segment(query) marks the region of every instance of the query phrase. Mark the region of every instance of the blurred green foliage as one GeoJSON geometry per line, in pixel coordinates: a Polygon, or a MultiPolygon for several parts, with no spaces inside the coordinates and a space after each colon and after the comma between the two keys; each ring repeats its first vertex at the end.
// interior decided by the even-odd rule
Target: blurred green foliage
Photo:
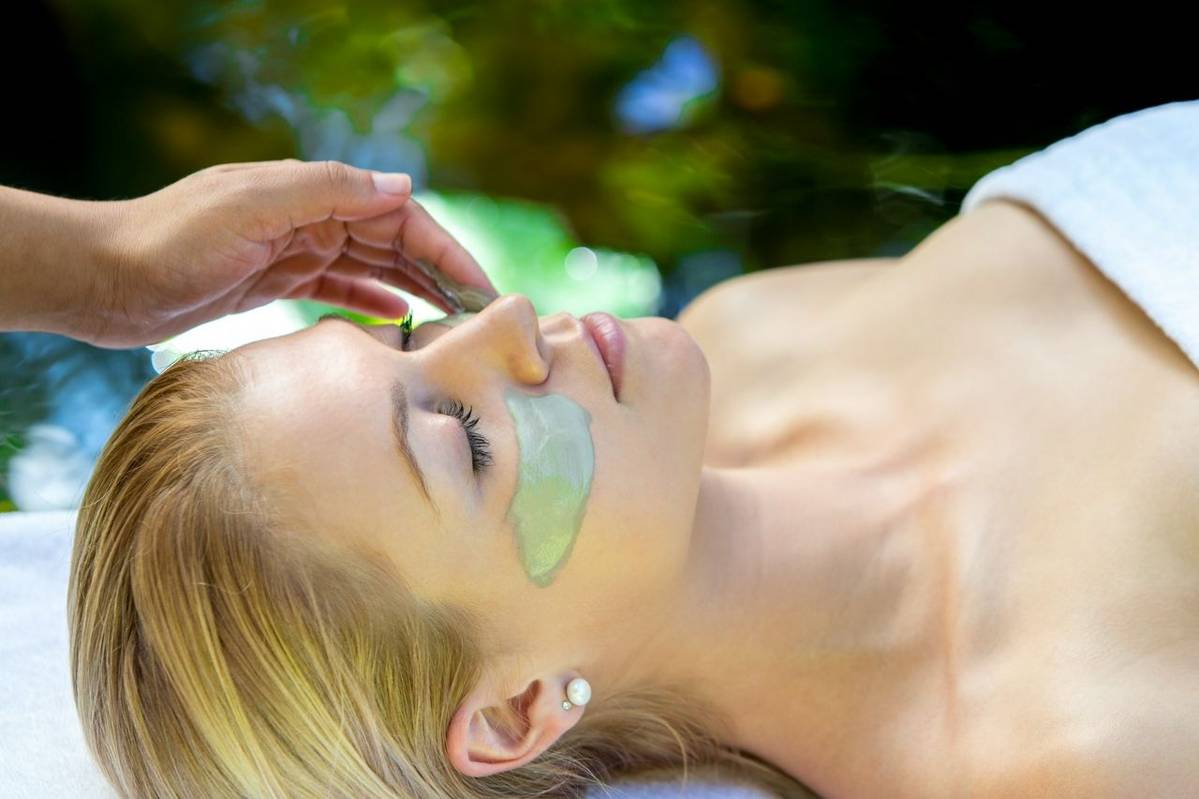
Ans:
{"type": "MultiPolygon", "coordinates": [[[[159,175],[145,169],[146,152],[116,154],[117,163],[136,158],[146,192],[186,172],[220,161],[343,153],[325,143],[339,134],[368,138],[390,113],[393,133],[418,144],[429,187],[540,202],[561,213],[580,242],[646,255],[669,274],[687,254],[723,247],[738,253],[744,270],[908,248],[953,211],[951,192],[963,190],[989,168],[1029,149],[968,154],[964,159],[941,152],[937,140],[866,135],[849,127],[850,95],[875,54],[885,50],[886,20],[823,3],[669,2],[387,2],[383,0],[157,3],[140,0],[63,0],[59,6],[90,62],[152,61],[180,85],[141,94],[118,126],[139,128],[159,175]],[[621,92],[681,34],[696,38],[715,60],[721,84],[675,127],[643,136],[625,133],[613,108],[621,92]],[[896,165],[896,156],[926,158],[927,164],[896,165]],[[887,219],[873,212],[882,197],[892,205],[887,219]],[[920,193],[893,193],[895,183],[916,188],[920,193]]],[[[120,175],[125,190],[139,176],[120,175]]]]}
{"type": "MultiPolygon", "coordinates": [[[[1138,86],[1133,66],[1109,63],[1105,40],[1145,25],[1160,41],[1171,35],[1169,24],[1069,13],[1058,19],[1042,5],[982,1],[961,6],[749,0],[589,0],[490,0],[481,3],[444,0],[240,0],[168,3],[146,0],[58,0],[57,7],[88,87],[98,159],[88,184],[102,196],[145,192],[210,163],[294,156],[343,157],[363,165],[403,140],[419,186],[543,204],[560,214],[583,244],[649,256],[661,268],[668,287],[688,255],[718,249],[734,252],[742,270],[829,259],[903,253],[954,213],[961,195],[981,174],[1127,107],[1140,107],[1169,92],[1170,75],[1154,69],[1153,54],[1136,64],[1155,80],[1138,86]],[[630,133],[615,111],[623,92],[654,66],[671,43],[684,36],[699,42],[715,65],[717,89],[690,99],[679,124],[647,133],[630,133]]],[[[687,298],[667,297],[667,313],[687,298]]]]}
{"type": "MultiPolygon", "coordinates": [[[[1142,3],[1129,13],[1003,0],[953,4],[840,3],[835,0],[495,0],[464,2],[445,0],[47,0],[6,8],[5,33],[22,40],[0,50],[6,85],[6,124],[0,127],[0,183],[82,198],[111,199],[143,195],[213,163],[287,158],[337,158],[360,166],[410,171],[421,198],[475,253],[501,290],[527,293],[541,312],[594,310],[672,316],[709,285],[745,271],[831,259],[902,255],[950,217],[973,182],[998,166],[1123,112],[1198,95],[1191,31],[1177,5],[1142,3]]],[[[0,334],[0,478],[31,424],[48,418],[74,429],[85,452],[94,454],[119,407],[151,373],[147,351],[101,352],[77,343],[0,334]]]]}

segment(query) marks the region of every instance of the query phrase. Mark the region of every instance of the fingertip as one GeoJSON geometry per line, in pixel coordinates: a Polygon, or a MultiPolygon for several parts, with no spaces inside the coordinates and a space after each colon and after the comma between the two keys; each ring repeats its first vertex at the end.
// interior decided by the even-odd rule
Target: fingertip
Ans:
{"type": "Polygon", "coordinates": [[[409,175],[402,173],[387,173],[372,171],[371,176],[376,190],[382,193],[395,195],[410,194],[412,187],[412,183],[409,175]]]}

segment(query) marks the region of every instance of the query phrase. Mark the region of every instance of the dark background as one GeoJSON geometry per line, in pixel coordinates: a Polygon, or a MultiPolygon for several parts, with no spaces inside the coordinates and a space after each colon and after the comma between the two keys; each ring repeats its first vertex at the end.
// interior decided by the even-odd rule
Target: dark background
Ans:
{"type": "MultiPolygon", "coordinates": [[[[819,260],[903,254],[956,212],[966,189],[989,170],[1119,114],[1199,95],[1194,29],[1164,3],[1123,6],[987,3],[706,2],[609,0],[589,2],[167,2],[144,0],[67,0],[7,4],[0,26],[0,69],[5,77],[0,142],[0,184],[82,199],[138,197],[215,162],[334,156],[363,167],[410,170],[418,187],[548,209],[577,242],[650,258],[662,275],[656,313],[669,317],[710,284],[742,272],[819,260]]],[[[52,335],[0,333],[0,510],[15,509],[4,479],[8,461],[38,436],[45,467],[85,472],[136,389],[153,374],[147,350],[103,351],[52,335]]]]}

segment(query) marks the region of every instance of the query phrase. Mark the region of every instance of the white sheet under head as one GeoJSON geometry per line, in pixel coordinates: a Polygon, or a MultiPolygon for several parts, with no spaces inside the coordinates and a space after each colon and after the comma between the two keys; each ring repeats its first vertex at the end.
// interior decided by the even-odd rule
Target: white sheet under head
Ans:
{"type": "MultiPolygon", "coordinates": [[[[117,796],[104,779],[86,749],[70,694],[65,608],[65,598],[76,511],[0,513],[0,742],[0,796],[4,799],[46,799],[56,797],[75,799],[113,799],[117,796]]],[[[609,792],[591,791],[588,799],[762,799],[766,794],[730,785],[695,783],[684,790],[673,784],[634,783],[612,787],[609,792]]]]}

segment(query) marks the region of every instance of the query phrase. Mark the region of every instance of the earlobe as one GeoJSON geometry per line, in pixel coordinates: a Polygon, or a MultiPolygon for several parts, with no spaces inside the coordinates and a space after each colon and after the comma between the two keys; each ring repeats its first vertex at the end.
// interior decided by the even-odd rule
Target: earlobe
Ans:
{"type": "Polygon", "coordinates": [[[564,711],[562,703],[566,685],[574,675],[560,677],[533,679],[520,694],[508,698],[504,703],[514,722],[509,726],[503,722],[504,708],[497,705],[482,687],[478,688],[463,701],[451,721],[446,740],[447,753],[452,765],[465,776],[482,777],[516,768],[535,759],[555,742],[578,721],[582,713],[581,706],[564,711]]]}

